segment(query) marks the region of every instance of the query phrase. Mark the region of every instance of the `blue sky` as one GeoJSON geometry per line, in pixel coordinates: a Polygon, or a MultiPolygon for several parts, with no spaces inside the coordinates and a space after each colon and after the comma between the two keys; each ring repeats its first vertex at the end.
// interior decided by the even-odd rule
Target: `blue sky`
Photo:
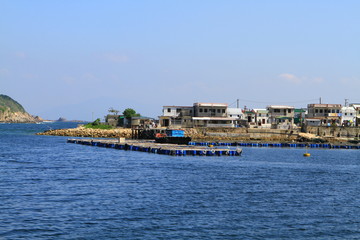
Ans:
{"type": "Polygon", "coordinates": [[[309,103],[316,103],[321,96],[323,103],[344,103],[344,99],[354,102],[360,102],[360,14],[360,1],[352,0],[338,1],[326,0],[262,1],[228,0],[164,1],[79,0],[75,1],[65,0],[50,1],[44,0],[0,0],[0,94],[7,94],[22,104],[29,113],[48,119],[63,117],[70,119],[91,120],[92,116],[103,118],[110,107],[122,111],[129,106],[145,116],[157,117],[161,115],[162,105],[191,105],[195,102],[216,102],[232,104],[239,98],[241,107],[264,108],[270,104],[281,104],[304,108],[309,103]]]}

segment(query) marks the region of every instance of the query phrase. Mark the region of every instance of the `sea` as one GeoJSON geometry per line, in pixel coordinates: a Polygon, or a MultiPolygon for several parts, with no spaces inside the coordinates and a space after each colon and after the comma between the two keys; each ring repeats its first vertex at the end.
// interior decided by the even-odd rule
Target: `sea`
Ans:
{"type": "Polygon", "coordinates": [[[306,149],[290,148],[266,148],[244,147],[242,157],[228,156],[171,156],[96,147],[66,143],[67,137],[34,135],[49,129],[76,127],[78,123],[61,123],[25,124],[0,124],[0,239],[205,239],[360,239],[360,150],[338,149],[309,149],[310,157],[302,157],[306,149]]]}

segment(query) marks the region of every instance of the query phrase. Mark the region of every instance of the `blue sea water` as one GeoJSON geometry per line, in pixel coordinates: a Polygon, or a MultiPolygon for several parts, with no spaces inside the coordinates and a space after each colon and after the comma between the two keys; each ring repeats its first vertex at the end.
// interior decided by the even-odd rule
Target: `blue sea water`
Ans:
{"type": "Polygon", "coordinates": [[[54,123],[50,124],[0,124],[0,239],[360,239],[360,150],[310,149],[311,157],[303,158],[304,149],[244,148],[242,157],[178,157],[94,147],[66,143],[66,137],[38,136],[34,134],[52,128],[76,127],[76,123],[54,123]]]}

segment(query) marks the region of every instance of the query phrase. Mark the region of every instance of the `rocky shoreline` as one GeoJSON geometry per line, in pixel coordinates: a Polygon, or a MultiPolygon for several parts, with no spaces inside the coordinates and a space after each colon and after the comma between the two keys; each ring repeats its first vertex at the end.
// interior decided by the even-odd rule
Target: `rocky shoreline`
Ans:
{"type": "Polygon", "coordinates": [[[86,128],[82,126],[80,126],[80,127],[68,129],[60,129],[48,130],[41,133],[37,133],[37,135],[42,135],[59,136],[80,137],[84,137],[105,138],[131,138],[132,133],[131,129],[124,128],[110,129],[96,129],[86,128]]]}
{"type": "Polygon", "coordinates": [[[37,116],[35,117],[25,112],[12,112],[8,110],[5,111],[1,112],[0,113],[0,122],[5,123],[33,123],[42,122],[43,120],[43,119],[37,116]]]}

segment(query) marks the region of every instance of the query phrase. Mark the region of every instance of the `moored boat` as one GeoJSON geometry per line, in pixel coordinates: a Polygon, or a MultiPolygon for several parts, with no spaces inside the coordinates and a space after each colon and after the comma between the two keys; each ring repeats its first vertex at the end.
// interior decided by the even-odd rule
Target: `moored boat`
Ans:
{"type": "Polygon", "coordinates": [[[165,133],[157,133],[155,136],[155,142],[160,143],[167,143],[176,144],[187,145],[191,140],[191,138],[189,137],[185,137],[185,131],[183,130],[175,129],[177,130],[172,129],[174,130],[166,130],[165,133]]]}

